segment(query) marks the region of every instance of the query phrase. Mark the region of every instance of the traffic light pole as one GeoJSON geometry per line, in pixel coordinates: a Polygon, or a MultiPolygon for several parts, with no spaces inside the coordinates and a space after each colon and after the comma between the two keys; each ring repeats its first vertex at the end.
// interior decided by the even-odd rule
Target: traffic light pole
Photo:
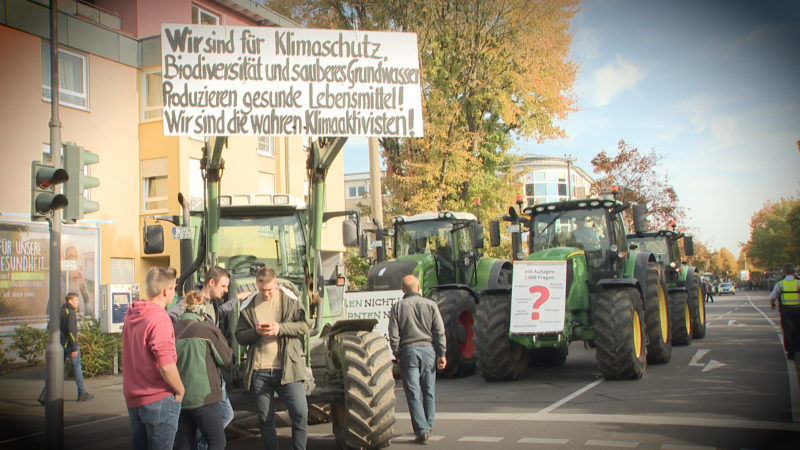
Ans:
{"type": "MultiPolygon", "coordinates": [[[[60,323],[60,285],[61,223],[62,213],[61,209],[55,209],[50,221],[49,252],[49,297],[47,309],[49,317],[49,341],[46,352],[46,390],[45,421],[46,449],[63,449],[63,391],[64,351],[60,343],[61,336],[60,323]]],[[[61,167],[61,125],[59,117],[59,73],[57,19],[57,1],[50,1],[50,61],[51,119],[49,123],[50,133],[50,152],[53,167],[57,168],[61,167]]]]}

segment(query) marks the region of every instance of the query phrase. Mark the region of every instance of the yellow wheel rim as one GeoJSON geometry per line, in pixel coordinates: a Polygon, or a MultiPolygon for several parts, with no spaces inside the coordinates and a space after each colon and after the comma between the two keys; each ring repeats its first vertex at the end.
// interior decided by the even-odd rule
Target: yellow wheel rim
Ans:
{"type": "Polygon", "coordinates": [[[699,320],[698,318],[700,325],[705,324],[705,317],[704,304],[702,292],[700,288],[698,288],[697,291],[697,296],[699,308],[698,307],[699,316],[699,320]]]}
{"type": "Polygon", "coordinates": [[[663,342],[667,342],[668,338],[668,329],[669,325],[668,321],[667,304],[666,297],[663,288],[663,286],[659,284],[658,288],[659,304],[660,325],[661,331],[661,337],[663,342]]]}
{"type": "Polygon", "coordinates": [[[685,304],[685,309],[684,307],[685,313],[685,328],[688,334],[689,333],[691,332],[691,314],[690,309],[688,304],[685,304]]]}
{"type": "Polygon", "coordinates": [[[638,358],[641,356],[642,348],[642,340],[640,319],[639,312],[634,309],[633,320],[633,328],[634,348],[636,357],[638,358]]]}

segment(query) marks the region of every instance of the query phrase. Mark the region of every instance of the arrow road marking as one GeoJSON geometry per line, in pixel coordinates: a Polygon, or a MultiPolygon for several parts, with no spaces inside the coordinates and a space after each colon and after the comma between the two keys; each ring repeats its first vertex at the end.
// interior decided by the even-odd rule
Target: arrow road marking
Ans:
{"type": "Polygon", "coordinates": [[[746,325],[741,323],[734,319],[730,319],[728,322],[728,326],[734,326],[739,327],[746,326],[746,325]]]}
{"type": "Polygon", "coordinates": [[[726,364],[719,362],[715,360],[710,360],[703,369],[702,372],[706,372],[717,368],[725,366],[726,364]]]}
{"type": "Polygon", "coordinates": [[[696,362],[704,357],[710,350],[711,349],[698,349],[697,351],[692,357],[688,365],[691,366],[702,367],[706,364],[696,362]]]}

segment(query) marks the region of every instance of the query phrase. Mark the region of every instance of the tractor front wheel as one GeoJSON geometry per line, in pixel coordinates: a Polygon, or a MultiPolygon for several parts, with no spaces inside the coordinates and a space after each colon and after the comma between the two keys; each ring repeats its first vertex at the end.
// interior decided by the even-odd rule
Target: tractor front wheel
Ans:
{"type": "Polygon", "coordinates": [[[510,294],[493,293],[482,295],[477,306],[475,336],[476,360],[477,371],[487,381],[514,381],[523,378],[528,366],[528,349],[518,343],[509,340],[510,312],[510,294]]]}
{"type": "Polygon", "coordinates": [[[344,386],[344,401],[332,404],[332,419],[333,431],[337,445],[340,449],[375,449],[390,446],[395,420],[395,407],[394,382],[390,352],[382,335],[373,332],[351,331],[338,334],[331,338],[331,354],[334,366],[340,369],[344,386]]]}
{"type": "Polygon", "coordinates": [[[595,329],[597,337],[594,341],[597,348],[596,356],[600,370],[605,379],[632,379],[641,378],[646,370],[646,352],[645,345],[646,339],[643,307],[638,290],[631,287],[603,290],[598,293],[595,311],[595,329]]]}
{"type": "Polygon", "coordinates": [[[670,325],[665,284],[658,263],[652,261],[648,263],[646,275],[645,310],[645,322],[647,329],[648,342],[647,349],[647,363],[667,363],[671,357],[672,341],[669,329],[670,325]]]}
{"type": "Polygon", "coordinates": [[[475,347],[473,341],[475,317],[474,316],[476,308],[474,298],[467,292],[460,289],[452,289],[437,292],[431,295],[433,300],[437,302],[444,323],[447,345],[446,354],[447,364],[445,368],[438,371],[438,375],[445,378],[464,377],[474,374],[475,368],[475,347]]]}
{"type": "Polygon", "coordinates": [[[692,337],[694,339],[701,339],[705,337],[706,333],[706,317],[703,292],[695,277],[687,287],[687,291],[689,296],[688,302],[691,315],[692,337]]]}
{"type": "Polygon", "coordinates": [[[690,345],[692,340],[691,312],[687,301],[688,297],[687,293],[683,291],[674,292],[669,296],[671,321],[672,341],[673,345],[680,346],[690,345]]]}

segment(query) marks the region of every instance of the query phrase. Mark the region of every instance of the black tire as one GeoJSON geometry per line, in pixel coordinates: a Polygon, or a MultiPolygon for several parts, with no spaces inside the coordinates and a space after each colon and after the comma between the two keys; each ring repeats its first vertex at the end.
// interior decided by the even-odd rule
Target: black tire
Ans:
{"type": "Polygon", "coordinates": [[[670,294],[669,298],[672,339],[673,346],[686,346],[691,344],[692,338],[691,313],[687,302],[688,296],[685,291],[677,291],[670,294]]]}
{"type": "Polygon", "coordinates": [[[648,262],[646,276],[645,309],[645,321],[648,339],[647,350],[647,363],[666,363],[671,359],[672,341],[670,330],[669,310],[668,308],[665,283],[658,262],[648,262]]]}
{"type": "Polygon", "coordinates": [[[345,449],[375,449],[390,446],[395,420],[395,407],[394,382],[390,353],[383,336],[377,333],[362,331],[342,332],[331,339],[331,353],[334,366],[341,371],[342,381],[344,385],[344,401],[332,404],[332,426],[338,448],[345,449]]]}
{"type": "Polygon", "coordinates": [[[626,287],[605,291],[601,290],[598,294],[594,313],[596,337],[594,341],[597,348],[596,356],[601,374],[607,379],[634,379],[641,378],[646,370],[646,350],[645,345],[646,339],[643,307],[638,290],[631,287],[626,287]]]}
{"type": "Polygon", "coordinates": [[[521,345],[510,340],[508,336],[510,321],[510,294],[492,294],[482,294],[476,310],[475,345],[476,353],[476,367],[479,374],[487,381],[515,381],[524,377],[528,366],[528,349],[521,345]]]}
{"type": "Polygon", "coordinates": [[[687,287],[688,297],[688,303],[691,316],[692,338],[695,339],[701,339],[705,337],[706,333],[706,317],[703,292],[699,284],[697,282],[695,277],[687,287]]]}
{"type": "Polygon", "coordinates": [[[431,295],[433,300],[437,302],[444,323],[447,345],[446,354],[447,364],[445,368],[438,371],[438,375],[444,378],[465,377],[471,375],[475,372],[475,348],[473,340],[474,335],[475,311],[476,307],[473,297],[466,291],[459,289],[437,291],[431,295]]]}

